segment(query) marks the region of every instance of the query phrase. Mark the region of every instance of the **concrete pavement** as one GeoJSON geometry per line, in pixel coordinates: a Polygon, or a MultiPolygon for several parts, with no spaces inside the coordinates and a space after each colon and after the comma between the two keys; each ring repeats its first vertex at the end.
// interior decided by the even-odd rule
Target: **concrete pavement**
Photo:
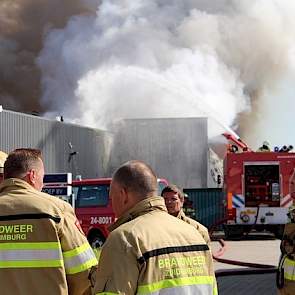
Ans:
{"type": "MultiPolygon", "coordinates": [[[[273,265],[277,266],[279,261],[280,253],[280,240],[254,240],[232,241],[225,241],[226,247],[224,254],[220,258],[235,260],[246,262],[257,263],[262,264],[273,265]]],[[[215,270],[237,268],[244,268],[244,267],[215,262],[214,264],[215,270]]],[[[212,249],[213,253],[219,249],[221,245],[216,241],[212,241],[212,249]]]]}

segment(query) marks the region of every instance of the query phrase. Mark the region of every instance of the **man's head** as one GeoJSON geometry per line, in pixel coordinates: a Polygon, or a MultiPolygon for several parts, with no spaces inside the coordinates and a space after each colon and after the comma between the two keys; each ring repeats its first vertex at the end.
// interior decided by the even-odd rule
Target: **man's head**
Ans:
{"type": "Polygon", "coordinates": [[[113,210],[117,218],[121,216],[139,202],[144,199],[157,195],[157,178],[154,172],[148,165],[140,161],[135,160],[127,162],[117,169],[112,178],[110,189],[110,196],[112,200],[113,210]]]}
{"type": "Polygon", "coordinates": [[[6,160],[7,156],[7,154],[1,151],[0,152],[0,182],[2,182],[3,178],[3,174],[4,164],[6,160]]]}
{"type": "Polygon", "coordinates": [[[182,209],[184,201],[184,196],[181,190],[175,185],[172,184],[167,186],[162,190],[161,196],[165,199],[164,200],[169,214],[176,216],[177,216],[181,209],[182,209]]]}
{"type": "Polygon", "coordinates": [[[9,153],[4,165],[4,179],[13,178],[18,178],[24,180],[37,190],[41,191],[43,186],[44,171],[44,167],[42,159],[42,155],[40,150],[27,148],[20,148],[22,149],[17,149],[9,153]]]}

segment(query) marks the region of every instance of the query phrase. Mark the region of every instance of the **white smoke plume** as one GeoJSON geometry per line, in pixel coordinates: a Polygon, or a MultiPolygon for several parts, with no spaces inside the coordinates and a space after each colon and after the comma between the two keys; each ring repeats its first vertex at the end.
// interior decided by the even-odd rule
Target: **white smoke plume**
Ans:
{"type": "Polygon", "coordinates": [[[96,17],[73,17],[65,29],[52,31],[48,36],[39,61],[43,74],[44,95],[42,100],[47,101],[56,98],[55,103],[56,110],[63,104],[62,112],[65,116],[91,126],[107,126],[115,120],[122,118],[211,116],[225,125],[231,125],[237,114],[247,108],[248,96],[243,93],[243,81],[236,78],[239,74],[237,70],[228,66],[221,60],[217,51],[208,41],[215,43],[219,33],[216,24],[217,16],[212,17],[203,10],[198,10],[198,1],[103,1],[98,8],[96,17]],[[200,26],[207,27],[211,30],[217,30],[212,38],[200,30],[200,26]]]}
{"type": "Polygon", "coordinates": [[[293,119],[285,116],[293,102],[291,89],[294,84],[294,64],[293,60],[295,27],[293,14],[295,2],[287,0],[217,0],[213,1],[199,0],[105,0],[101,1],[89,0],[86,5],[96,14],[90,15],[77,15],[70,18],[64,28],[47,30],[42,50],[37,61],[42,74],[42,99],[41,103],[48,112],[64,115],[66,119],[100,128],[109,126],[112,122],[121,118],[160,117],[181,117],[208,116],[213,118],[212,122],[218,122],[211,131],[211,135],[216,135],[222,131],[221,125],[231,126],[252,146],[257,146],[266,138],[273,144],[295,144],[295,136],[285,127],[294,124],[293,119]]]}

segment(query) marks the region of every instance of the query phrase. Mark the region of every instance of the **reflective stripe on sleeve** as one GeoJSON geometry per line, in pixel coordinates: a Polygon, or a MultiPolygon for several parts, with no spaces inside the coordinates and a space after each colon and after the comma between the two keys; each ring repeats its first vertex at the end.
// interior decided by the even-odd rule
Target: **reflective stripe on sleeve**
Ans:
{"type": "Polygon", "coordinates": [[[161,294],[171,294],[175,295],[186,294],[190,293],[191,294],[217,294],[217,290],[214,286],[214,277],[210,276],[197,276],[193,277],[187,277],[181,278],[169,279],[146,285],[138,286],[137,294],[154,294],[152,295],[161,294]]]}
{"type": "Polygon", "coordinates": [[[86,243],[74,249],[69,251],[63,252],[64,261],[65,265],[66,273],[69,274],[73,274],[81,272],[86,270],[98,264],[98,262],[92,249],[88,243],[86,243]]]}
{"type": "Polygon", "coordinates": [[[291,259],[290,259],[287,257],[284,262],[284,277],[289,280],[295,281],[295,261],[291,259]]]}
{"type": "MultiPolygon", "coordinates": [[[[168,288],[163,289],[150,293],[146,293],[144,294],[155,295],[177,295],[196,294],[213,294],[212,287],[213,286],[205,285],[191,285],[187,286],[183,286],[168,288]]],[[[141,293],[136,293],[139,294],[143,294],[141,293]]]]}
{"type": "Polygon", "coordinates": [[[26,242],[24,243],[0,243],[0,250],[2,250],[9,249],[7,250],[19,249],[23,250],[24,249],[60,249],[60,244],[57,242],[35,242],[29,243],[31,242],[26,242]]]}
{"type": "Polygon", "coordinates": [[[25,242],[27,243],[4,243],[0,244],[0,268],[22,268],[55,267],[62,267],[63,263],[60,244],[57,242],[47,242],[31,243],[25,242]]]}

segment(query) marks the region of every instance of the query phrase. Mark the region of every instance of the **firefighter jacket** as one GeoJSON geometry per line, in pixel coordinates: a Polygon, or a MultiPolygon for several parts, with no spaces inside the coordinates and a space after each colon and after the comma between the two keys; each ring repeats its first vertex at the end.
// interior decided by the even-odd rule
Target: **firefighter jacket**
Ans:
{"type": "Polygon", "coordinates": [[[280,294],[295,294],[295,223],[286,223],[284,233],[281,245],[281,250],[282,254],[281,256],[281,260],[279,264],[279,271],[283,273],[283,279],[282,285],[280,290],[280,294]]]}
{"type": "Polygon", "coordinates": [[[187,217],[183,211],[184,210],[181,210],[178,215],[177,218],[178,218],[195,227],[200,233],[209,247],[210,247],[210,239],[208,231],[206,227],[200,223],[195,220],[191,218],[187,217]]]}
{"type": "Polygon", "coordinates": [[[111,233],[103,246],[96,275],[95,294],[122,294],[126,295],[139,294],[175,294],[179,295],[190,294],[217,294],[217,290],[213,268],[213,260],[207,244],[199,233],[191,226],[168,214],[162,197],[151,197],[140,202],[120,218],[110,227],[111,233]]]}
{"type": "Polygon", "coordinates": [[[90,268],[98,263],[94,254],[83,233],[72,208],[69,204],[57,198],[36,190],[23,180],[12,178],[4,181],[0,187],[0,283],[2,295],[75,295],[90,294],[90,282],[88,278],[90,268]]]}

